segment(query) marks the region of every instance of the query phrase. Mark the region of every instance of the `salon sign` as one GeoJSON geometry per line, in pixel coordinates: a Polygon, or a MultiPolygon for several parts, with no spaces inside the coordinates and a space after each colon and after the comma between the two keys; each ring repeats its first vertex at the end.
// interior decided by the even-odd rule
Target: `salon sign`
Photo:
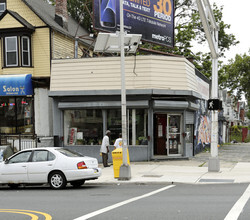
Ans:
{"type": "Polygon", "coordinates": [[[23,75],[4,75],[0,76],[0,96],[22,96],[33,95],[32,78],[31,80],[32,76],[31,74],[27,74],[23,75]]]}

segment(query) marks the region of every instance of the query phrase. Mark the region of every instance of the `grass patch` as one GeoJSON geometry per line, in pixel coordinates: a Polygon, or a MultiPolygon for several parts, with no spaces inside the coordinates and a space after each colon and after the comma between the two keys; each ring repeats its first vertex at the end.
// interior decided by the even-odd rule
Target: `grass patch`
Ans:
{"type": "Polygon", "coordinates": [[[204,162],[197,167],[203,167],[206,163],[207,162],[204,162]]]}
{"type": "Polygon", "coordinates": [[[206,148],[203,148],[202,152],[210,152],[210,148],[208,147],[204,147],[206,148]]]}

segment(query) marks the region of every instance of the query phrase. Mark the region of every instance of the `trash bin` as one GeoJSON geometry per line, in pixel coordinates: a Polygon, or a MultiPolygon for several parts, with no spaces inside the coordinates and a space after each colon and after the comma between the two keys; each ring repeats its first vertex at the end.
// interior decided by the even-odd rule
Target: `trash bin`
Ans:
{"type": "MultiPolygon", "coordinates": [[[[119,178],[119,174],[120,168],[123,163],[123,148],[118,148],[113,151],[112,152],[113,167],[114,173],[114,178],[119,178]]],[[[128,148],[127,151],[127,163],[130,165],[129,155],[128,148]]]]}

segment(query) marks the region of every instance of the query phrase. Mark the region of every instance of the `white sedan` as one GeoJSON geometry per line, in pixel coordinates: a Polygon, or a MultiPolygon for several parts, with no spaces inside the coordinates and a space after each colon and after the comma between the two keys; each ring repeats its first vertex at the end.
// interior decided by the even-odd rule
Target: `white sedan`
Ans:
{"type": "Polygon", "coordinates": [[[15,188],[22,184],[40,184],[49,183],[52,189],[61,189],[65,187],[68,182],[74,187],[78,187],[84,184],[85,180],[91,180],[96,179],[101,176],[101,170],[98,166],[98,162],[96,158],[84,156],[76,152],[69,150],[65,148],[51,147],[45,148],[36,148],[23,150],[18,152],[10,157],[4,161],[0,163],[0,184],[8,184],[10,187],[15,188]]]}

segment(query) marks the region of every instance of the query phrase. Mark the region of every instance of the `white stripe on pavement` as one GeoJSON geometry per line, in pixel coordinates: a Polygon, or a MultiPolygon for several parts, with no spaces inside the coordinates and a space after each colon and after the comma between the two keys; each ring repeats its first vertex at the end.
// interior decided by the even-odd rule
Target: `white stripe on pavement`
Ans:
{"type": "Polygon", "coordinates": [[[169,185],[171,186],[164,187],[162,188],[151,192],[143,195],[141,196],[135,197],[131,199],[127,200],[124,201],[107,207],[94,212],[88,214],[75,219],[73,220],[85,220],[98,215],[111,210],[122,206],[135,201],[138,200],[148,197],[163,191],[171,188],[175,186],[176,185],[169,185]]]}
{"type": "Polygon", "coordinates": [[[243,210],[244,207],[248,200],[249,200],[250,196],[250,185],[249,185],[243,194],[240,198],[235,204],[227,215],[224,220],[237,220],[239,216],[243,210]]]}

